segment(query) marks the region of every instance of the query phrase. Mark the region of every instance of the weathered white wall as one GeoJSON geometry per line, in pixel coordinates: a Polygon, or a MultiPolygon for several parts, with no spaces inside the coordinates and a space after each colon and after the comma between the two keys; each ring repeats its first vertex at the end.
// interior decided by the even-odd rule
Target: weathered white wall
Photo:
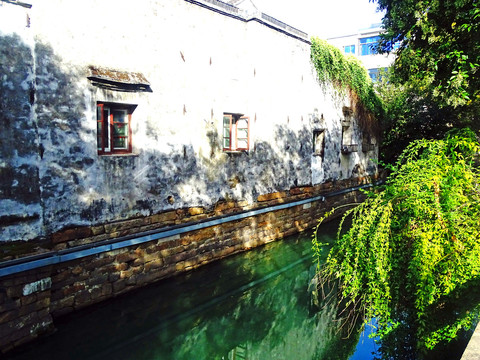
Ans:
{"type": "MultiPolygon", "coordinates": [[[[303,185],[375,173],[376,167],[370,159],[376,157],[376,152],[341,154],[343,106],[350,106],[350,100],[329,87],[320,87],[310,60],[310,45],[255,21],[242,21],[181,0],[136,2],[112,0],[89,0],[78,2],[63,0],[32,0],[32,8],[28,10],[9,4],[0,6],[0,37],[4,39],[12,33],[19,34],[18,43],[30,50],[32,62],[24,72],[26,77],[34,78],[35,96],[33,105],[28,108],[29,118],[18,118],[23,124],[11,125],[12,132],[20,133],[30,120],[36,139],[28,158],[38,176],[38,199],[31,204],[39,214],[34,231],[27,235],[25,231],[33,222],[19,222],[2,227],[1,240],[28,239],[53,232],[67,226],[99,223],[188,206],[209,206],[223,198],[253,202],[258,195],[303,185]],[[96,148],[95,101],[111,101],[138,104],[132,118],[134,156],[98,156],[96,148]],[[89,65],[142,73],[150,81],[152,92],[130,93],[101,89],[91,85],[87,78],[89,65]],[[224,111],[243,113],[251,119],[251,151],[240,154],[227,154],[222,151],[222,119],[224,111]],[[312,155],[313,129],[326,128],[325,159],[312,155]],[[30,28],[25,27],[27,14],[30,19],[30,28]]],[[[17,205],[26,212],[24,199],[11,199],[6,192],[0,199],[4,217],[17,205]]],[[[19,83],[12,94],[26,92],[19,81],[13,79],[13,73],[1,68],[0,79],[4,85],[10,81],[19,83]]],[[[19,155],[1,163],[3,168],[18,167],[27,157],[19,155]]],[[[353,120],[352,142],[361,145],[361,132],[353,120]]],[[[3,58],[14,56],[2,51],[3,58]]],[[[6,181],[2,187],[14,186],[6,181]]]]}
{"type": "Polygon", "coordinates": [[[34,62],[33,53],[34,41],[31,29],[27,27],[28,23],[28,11],[23,8],[2,3],[0,5],[0,161],[0,240],[21,239],[33,238],[43,231],[42,210],[39,191],[38,162],[38,137],[36,123],[33,114],[34,105],[31,98],[34,87],[34,62]]]}

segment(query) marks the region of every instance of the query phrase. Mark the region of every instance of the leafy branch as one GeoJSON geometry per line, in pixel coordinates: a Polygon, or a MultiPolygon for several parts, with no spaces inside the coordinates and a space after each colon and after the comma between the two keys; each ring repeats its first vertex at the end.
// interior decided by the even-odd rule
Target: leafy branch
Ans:
{"type": "Polygon", "coordinates": [[[444,140],[419,140],[410,144],[396,162],[382,192],[371,192],[365,202],[346,212],[340,226],[342,227],[346,218],[351,218],[352,224],[347,231],[339,232],[337,241],[332,248],[323,267],[318,270],[318,287],[324,297],[328,296],[323,286],[338,283],[338,297],[334,298],[345,307],[345,323],[353,323],[356,316],[361,316],[366,323],[376,317],[379,327],[377,334],[381,337],[395,330],[400,323],[407,309],[413,309],[413,324],[422,348],[432,348],[439,342],[453,338],[461,327],[472,321],[471,316],[436,329],[430,328],[433,313],[444,305],[445,299],[454,292],[464,288],[471,281],[480,277],[480,171],[475,165],[475,159],[480,149],[480,145],[473,132],[464,130],[448,133],[444,140]]]}

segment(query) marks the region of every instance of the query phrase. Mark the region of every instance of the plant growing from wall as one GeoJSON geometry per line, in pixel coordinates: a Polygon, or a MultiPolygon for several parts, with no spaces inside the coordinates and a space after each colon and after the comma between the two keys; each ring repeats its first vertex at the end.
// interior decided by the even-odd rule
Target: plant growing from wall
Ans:
{"type": "Polygon", "coordinates": [[[331,82],[338,89],[342,91],[349,91],[354,101],[354,109],[360,121],[360,125],[367,129],[376,128],[377,120],[383,117],[383,106],[380,99],[375,92],[373,84],[365,68],[357,58],[351,55],[346,56],[337,48],[329,44],[324,40],[315,37],[311,39],[311,58],[316,70],[319,82],[322,83],[331,82]]]}
{"type": "MultiPolygon", "coordinates": [[[[338,283],[340,302],[344,303],[348,313],[347,318],[360,315],[367,321],[376,317],[379,327],[377,334],[382,338],[386,338],[405,321],[405,314],[410,314],[408,328],[414,329],[419,348],[430,349],[440,342],[454,338],[460,328],[472,322],[473,314],[466,312],[452,323],[439,325],[435,313],[455,301],[455,295],[469,287],[469,283],[480,277],[480,172],[475,160],[480,149],[480,145],[473,132],[467,129],[448,133],[444,140],[419,140],[411,143],[391,168],[391,174],[386,181],[382,192],[371,192],[365,202],[347,211],[340,225],[340,230],[346,218],[351,218],[352,224],[348,230],[339,232],[338,239],[329,253],[326,263],[318,271],[320,293],[328,297],[323,290],[330,287],[330,282],[338,283]]],[[[314,237],[314,251],[319,255],[321,246],[314,237]]]]}

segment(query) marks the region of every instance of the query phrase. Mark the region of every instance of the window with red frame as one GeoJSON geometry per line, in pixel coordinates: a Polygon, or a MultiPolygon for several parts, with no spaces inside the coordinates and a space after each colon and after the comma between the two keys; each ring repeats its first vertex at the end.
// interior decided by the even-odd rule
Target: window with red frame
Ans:
{"type": "Polygon", "coordinates": [[[249,150],[249,118],[239,114],[223,114],[223,151],[244,151],[249,150]]]}
{"type": "Polygon", "coordinates": [[[110,154],[127,154],[132,152],[132,140],[131,121],[132,113],[135,107],[134,105],[130,105],[113,103],[103,103],[99,102],[97,105],[97,149],[99,154],[107,155],[110,154]]]}

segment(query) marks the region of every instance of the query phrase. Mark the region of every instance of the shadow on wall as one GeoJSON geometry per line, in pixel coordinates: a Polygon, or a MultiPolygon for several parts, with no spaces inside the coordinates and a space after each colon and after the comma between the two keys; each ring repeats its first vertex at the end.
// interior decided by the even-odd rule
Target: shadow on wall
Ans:
{"type": "Polygon", "coordinates": [[[0,36],[0,122],[2,130],[0,132],[0,239],[9,240],[16,235],[21,238],[34,238],[42,234],[42,210],[40,204],[40,194],[38,164],[40,149],[38,139],[38,129],[32,116],[33,106],[35,101],[34,64],[32,49],[17,35],[0,36]],[[16,227],[19,231],[11,232],[12,227],[16,227]]]}
{"type": "MultiPolygon", "coordinates": [[[[37,41],[33,50],[24,44],[19,37],[2,36],[0,40],[2,62],[8,58],[8,65],[0,66],[0,78],[7,78],[0,84],[6,95],[1,99],[4,129],[2,135],[1,156],[4,161],[0,170],[10,176],[2,176],[0,182],[0,201],[35,205],[43,219],[35,234],[26,235],[21,230],[25,223],[18,222],[2,228],[6,240],[28,240],[48,235],[63,228],[96,224],[154,214],[168,210],[194,206],[213,207],[216,202],[223,200],[238,200],[255,201],[258,195],[288,189],[292,187],[311,184],[312,131],[307,123],[297,132],[284,125],[277,125],[271,130],[275,132],[274,144],[258,140],[249,152],[226,154],[221,150],[221,138],[214,126],[206,126],[203,136],[209,152],[204,154],[193,147],[191,142],[162,144],[162,151],[141,149],[141,144],[134,144],[135,156],[98,156],[96,146],[95,102],[92,85],[87,81],[87,68],[64,63],[49,45],[37,41]],[[30,194],[27,198],[17,198],[17,194],[30,194]]],[[[332,168],[340,161],[339,145],[332,141],[326,143],[324,167],[331,178],[339,177],[332,168]]],[[[332,130],[331,139],[341,139],[341,130],[332,130]]],[[[153,96],[147,92],[141,96],[153,96]]]]}

